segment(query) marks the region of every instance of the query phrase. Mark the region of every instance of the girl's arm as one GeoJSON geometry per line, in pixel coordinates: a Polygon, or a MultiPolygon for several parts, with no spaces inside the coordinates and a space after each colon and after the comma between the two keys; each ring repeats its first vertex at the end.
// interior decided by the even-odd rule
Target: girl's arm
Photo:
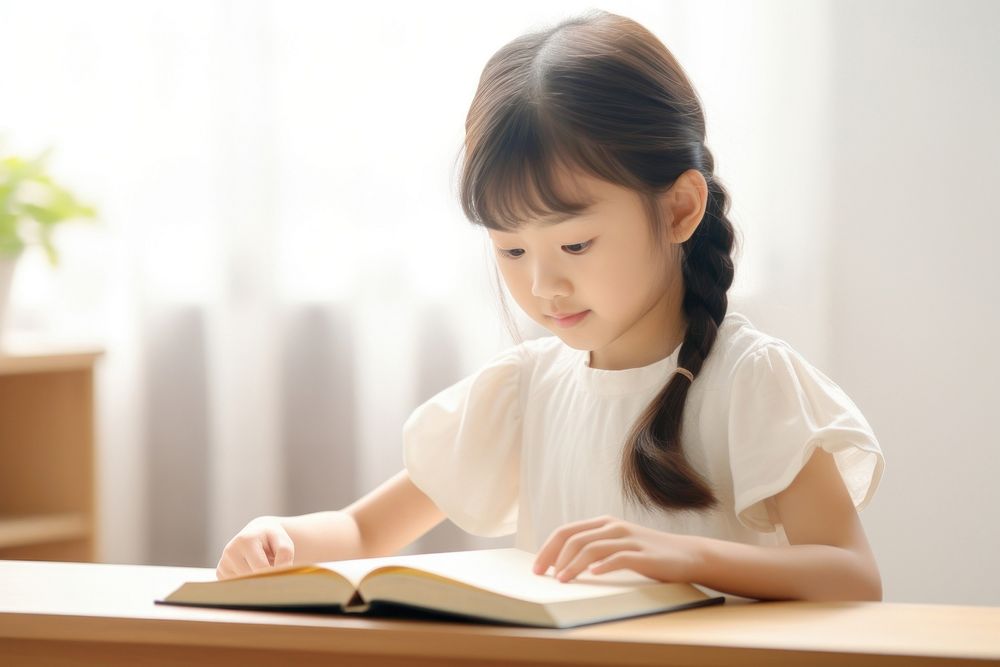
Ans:
{"type": "Polygon", "coordinates": [[[749,545],[730,541],[658,531],[607,516],[573,523],[557,529],[541,548],[535,562],[535,572],[540,575],[553,565],[558,579],[567,582],[585,570],[600,573],[626,568],[661,581],[682,581],[698,583],[724,593],[760,599],[839,600],[882,600],[881,578],[859,518],[831,455],[818,448],[790,486],[774,497],[790,546],[749,545]]]}
{"type": "Polygon", "coordinates": [[[284,518],[282,524],[295,545],[295,563],[307,563],[339,559],[362,558],[393,555],[440,523],[446,517],[424,493],[413,484],[406,470],[403,470],[342,510],[321,512],[284,518]]]}
{"type": "Polygon", "coordinates": [[[791,546],[759,546],[701,537],[701,554],[690,580],[723,592],[760,599],[841,600],[882,600],[882,585],[879,570],[858,516],[831,454],[818,448],[790,486],[775,496],[776,507],[791,546]]]}
{"type": "Polygon", "coordinates": [[[325,511],[290,517],[263,516],[255,518],[226,545],[216,569],[217,578],[224,579],[273,568],[335,560],[391,555],[425,533],[444,519],[444,514],[410,480],[407,472],[403,470],[341,511],[325,511]]]}

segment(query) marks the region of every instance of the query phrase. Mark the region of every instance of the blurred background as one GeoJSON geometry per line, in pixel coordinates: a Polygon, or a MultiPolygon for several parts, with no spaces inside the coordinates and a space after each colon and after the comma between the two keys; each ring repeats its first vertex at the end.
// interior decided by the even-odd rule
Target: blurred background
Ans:
{"type": "MultiPolygon", "coordinates": [[[[16,262],[4,339],[100,346],[94,389],[98,558],[106,562],[214,566],[226,541],[254,516],[296,514],[344,506],[402,468],[400,429],[411,410],[512,343],[501,319],[485,234],[465,222],[456,198],[456,169],[467,109],[486,60],[510,38],[597,6],[578,2],[431,3],[263,1],[0,1],[0,154],[34,155],[51,147],[50,174],[98,209],[98,224],[60,224],[54,239],[62,261],[53,269],[35,246],[16,262]]],[[[730,302],[759,328],[788,342],[845,389],[875,428],[888,463],[881,487],[862,517],[882,570],[887,601],[999,604],[1000,440],[995,425],[1000,356],[997,350],[1000,218],[992,201],[1000,168],[1000,4],[987,1],[666,1],[604,3],[598,7],[634,18],[658,35],[684,66],[702,98],[718,174],[733,196],[732,218],[745,238],[730,302]]],[[[511,545],[513,540],[470,537],[446,522],[409,548],[407,553],[511,545]]],[[[525,337],[542,334],[517,312],[525,337]]]]}

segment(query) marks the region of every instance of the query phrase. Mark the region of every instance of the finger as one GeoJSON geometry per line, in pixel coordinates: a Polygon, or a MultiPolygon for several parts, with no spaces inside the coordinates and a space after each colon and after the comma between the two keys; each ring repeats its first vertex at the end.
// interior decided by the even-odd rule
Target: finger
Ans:
{"type": "Polygon", "coordinates": [[[246,575],[252,572],[242,557],[232,557],[221,567],[225,578],[232,578],[246,575]]]}
{"type": "Polygon", "coordinates": [[[268,566],[273,566],[274,562],[274,554],[270,544],[270,540],[267,536],[263,536],[261,544],[265,559],[267,560],[268,566]]]}
{"type": "Polygon", "coordinates": [[[231,565],[224,559],[222,559],[217,566],[216,571],[216,575],[218,580],[229,578],[232,576],[232,572],[231,565]]]}
{"type": "Polygon", "coordinates": [[[258,541],[243,553],[244,559],[250,572],[255,572],[269,569],[271,566],[264,552],[264,544],[260,541],[258,541]]]}
{"type": "Polygon", "coordinates": [[[554,570],[557,575],[571,563],[587,545],[596,541],[625,537],[626,533],[620,525],[610,522],[602,526],[588,530],[583,530],[570,537],[564,545],[555,562],[554,570]]]}
{"type": "Polygon", "coordinates": [[[294,559],[294,545],[291,539],[285,531],[281,530],[268,531],[268,540],[273,557],[272,559],[274,567],[283,567],[292,566],[294,559]]]}
{"type": "Polygon", "coordinates": [[[567,539],[581,530],[591,529],[602,525],[608,521],[610,517],[604,516],[567,524],[555,530],[546,541],[538,553],[534,562],[533,569],[534,574],[544,574],[550,566],[554,564],[567,539]]]}
{"type": "Polygon", "coordinates": [[[640,574],[654,578],[653,573],[647,572],[646,563],[642,553],[637,551],[621,551],[595,563],[590,567],[590,572],[594,574],[599,574],[624,569],[630,569],[640,574]]]}
{"type": "Polygon", "coordinates": [[[603,560],[621,552],[637,552],[641,549],[641,545],[631,538],[620,538],[618,539],[605,539],[592,542],[582,549],[576,557],[562,570],[557,570],[556,578],[563,582],[570,581],[594,562],[603,560]]]}
{"type": "MultiPolygon", "coordinates": [[[[231,578],[240,575],[240,569],[234,556],[235,552],[232,548],[227,547],[224,551],[217,568],[217,578],[231,578]]],[[[243,559],[239,558],[241,564],[243,559]]]]}

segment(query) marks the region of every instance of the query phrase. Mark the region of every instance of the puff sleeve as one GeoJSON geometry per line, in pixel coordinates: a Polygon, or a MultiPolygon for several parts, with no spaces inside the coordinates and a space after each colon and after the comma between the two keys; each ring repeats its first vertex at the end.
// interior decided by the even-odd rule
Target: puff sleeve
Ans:
{"type": "Polygon", "coordinates": [[[521,373],[524,356],[522,345],[499,354],[473,374],[440,392],[418,407],[405,422],[402,435],[404,464],[413,482],[460,528],[475,535],[493,537],[514,533],[517,526],[522,420],[520,402],[521,373]]]}
{"type": "Polygon", "coordinates": [[[763,501],[787,488],[818,447],[833,455],[855,507],[860,510],[868,504],[880,481],[884,466],[883,454],[870,426],[856,405],[836,384],[783,341],[769,343],[745,356],[734,369],[728,426],[730,459],[736,515],[743,525],[763,533],[776,530],[763,501]]]}

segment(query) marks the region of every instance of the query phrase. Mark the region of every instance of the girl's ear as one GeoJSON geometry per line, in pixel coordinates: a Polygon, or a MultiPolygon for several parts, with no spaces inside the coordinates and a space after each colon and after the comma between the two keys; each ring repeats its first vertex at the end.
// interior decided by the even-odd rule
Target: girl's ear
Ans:
{"type": "Polygon", "coordinates": [[[695,169],[689,169],[680,175],[661,198],[664,222],[669,242],[675,244],[682,244],[691,237],[704,217],[708,201],[708,189],[707,182],[701,172],[695,169]]]}

